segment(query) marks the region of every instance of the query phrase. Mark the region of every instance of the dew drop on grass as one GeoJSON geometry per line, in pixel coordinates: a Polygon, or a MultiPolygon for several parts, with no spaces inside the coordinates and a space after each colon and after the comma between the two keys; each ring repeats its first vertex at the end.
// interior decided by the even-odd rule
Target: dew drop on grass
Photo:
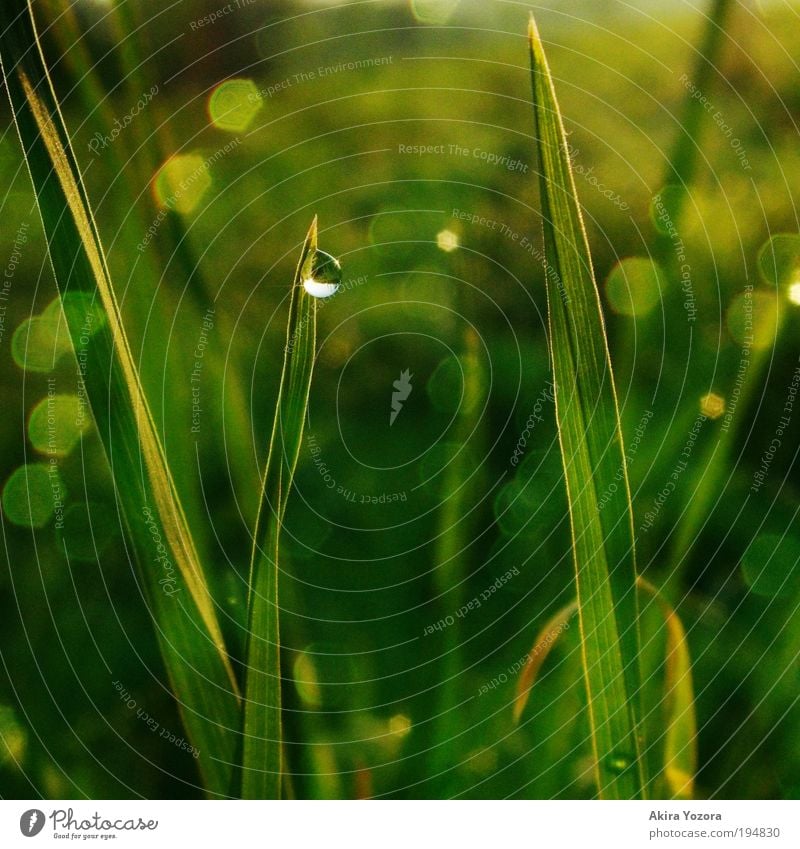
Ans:
{"type": "Polygon", "coordinates": [[[635,317],[641,317],[651,312],[661,300],[666,279],[657,263],[646,257],[633,257],[621,260],[611,271],[606,281],[606,295],[613,310],[620,314],[635,317]]]}
{"type": "Polygon", "coordinates": [[[46,397],[36,405],[31,413],[28,424],[28,433],[32,444],[37,451],[53,456],[66,457],[77,444],[82,434],[86,432],[91,425],[88,409],[75,394],[59,394],[46,397]]]}
{"type": "Polygon", "coordinates": [[[8,520],[19,526],[39,528],[44,527],[54,514],[57,501],[63,501],[65,490],[57,469],[54,465],[46,463],[35,463],[22,466],[15,470],[5,483],[2,494],[2,503],[4,514],[8,520]]]}
{"type": "Polygon", "coordinates": [[[788,534],[779,534],[766,533],[758,535],[744,553],[741,564],[743,576],[752,593],[766,597],[790,597],[796,595],[800,589],[800,540],[788,534]]]}
{"type": "Polygon", "coordinates": [[[342,277],[341,265],[335,257],[321,250],[317,250],[310,264],[310,268],[303,279],[303,286],[309,295],[319,298],[326,298],[336,293],[341,283],[342,277]]]}

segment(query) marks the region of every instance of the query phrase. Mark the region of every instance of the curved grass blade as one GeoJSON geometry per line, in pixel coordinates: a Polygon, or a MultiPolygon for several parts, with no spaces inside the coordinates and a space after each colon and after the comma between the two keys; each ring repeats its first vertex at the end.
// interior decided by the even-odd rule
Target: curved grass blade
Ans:
{"type": "Polygon", "coordinates": [[[666,642],[663,709],[666,731],[664,741],[663,780],[671,798],[692,799],[694,794],[694,778],[697,768],[697,734],[695,705],[690,656],[686,633],[678,613],[652,584],[640,577],[638,583],[640,588],[652,596],[658,604],[665,621],[667,636],[666,642]]]}
{"type": "Polygon", "coordinates": [[[639,665],[638,609],[631,505],[615,389],[601,308],[553,81],[535,22],[531,16],[529,33],[535,126],[540,165],[540,192],[542,204],[551,356],[555,379],[556,411],[570,512],[583,656],[598,793],[602,798],[643,798],[647,782],[640,747],[641,683],[639,665]],[[623,482],[601,511],[598,497],[622,470],[623,482]]]}
{"type": "Polygon", "coordinates": [[[519,676],[513,710],[514,721],[518,723],[527,704],[531,690],[537,679],[540,670],[551,650],[567,626],[569,621],[576,611],[578,606],[577,601],[573,601],[556,612],[547,622],[540,631],[528,656],[525,664],[519,676]]]}
{"type": "Polygon", "coordinates": [[[309,275],[317,249],[317,220],[315,216],[304,244],[292,288],[285,354],[254,539],[249,588],[249,618],[244,718],[242,797],[250,799],[280,799],[283,767],[282,746],[280,648],[278,590],[280,531],[301,446],[314,363],[316,339],[316,299],[305,291],[303,280],[309,275]]]}
{"type": "Polygon", "coordinates": [[[4,4],[0,13],[0,53],[3,76],[47,239],[49,254],[60,294],[85,292],[103,318],[92,335],[86,331],[84,315],[72,310],[64,318],[79,359],[79,379],[88,399],[110,464],[118,498],[126,522],[140,578],[154,618],[168,676],[179,703],[190,740],[199,751],[199,767],[210,792],[229,793],[239,708],[237,687],[208,588],[139,377],[125,332],[98,232],[42,52],[31,4],[18,0],[4,4]]]}
{"type": "MultiPolygon", "coordinates": [[[[655,599],[663,616],[667,632],[665,659],[664,693],[662,706],[666,731],[664,741],[663,780],[671,798],[692,799],[694,792],[694,777],[697,767],[696,718],[690,656],[685,630],[678,614],[654,586],[640,576],[636,584],[655,599]]],[[[527,704],[531,690],[549,653],[577,608],[577,600],[557,611],[539,632],[519,678],[514,706],[514,721],[518,722],[527,704]]]]}

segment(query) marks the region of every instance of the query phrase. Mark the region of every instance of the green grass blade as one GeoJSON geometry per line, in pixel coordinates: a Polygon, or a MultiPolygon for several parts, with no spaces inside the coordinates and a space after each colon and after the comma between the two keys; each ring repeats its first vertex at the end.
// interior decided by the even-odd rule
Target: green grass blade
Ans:
{"type": "Polygon", "coordinates": [[[641,588],[655,599],[661,611],[666,628],[666,636],[663,710],[665,731],[662,776],[664,788],[668,797],[680,799],[692,799],[694,794],[694,779],[697,769],[697,728],[693,681],[688,641],[683,624],[677,612],[654,586],[640,577],[638,583],[641,588]]]}
{"type": "Polygon", "coordinates": [[[85,332],[83,315],[72,311],[64,317],[81,365],[82,380],[111,468],[141,580],[155,623],[167,672],[180,705],[189,738],[200,752],[199,765],[209,791],[227,793],[230,787],[232,758],[239,712],[237,688],[213,604],[128,343],[98,233],[45,62],[30,5],[20,0],[5,3],[0,14],[0,56],[4,80],[35,192],[59,293],[85,292],[103,312],[103,320],[92,335],[85,332]]]}
{"type": "MultiPolygon", "coordinates": [[[[673,223],[677,225],[690,185],[695,178],[700,150],[700,134],[708,111],[703,101],[689,92],[685,98],[680,123],[680,128],[668,161],[664,179],[665,184],[677,185],[680,189],[669,210],[673,223]]],[[[734,4],[731,0],[712,0],[701,45],[697,53],[692,78],[695,89],[705,95],[711,90],[714,74],[719,73],[718,64],[726,26],[734,4]]],[[[663,255],[673,257],[674,251],[670,237],[661,237],[661,246],[663,255]]]]}
{"type": "Polygon", "coordinates": [[[569,503],[586,686],[599,796],[606,798],[642,798],[646,782],[639,735],[640,693],[638,610],[631,506],[617,402],[600,303],[568,153],[565,133],[550,72],[535,22],[530,18],[530,45],[535,125],[540,164],[540,191],[543,214],[551,358],[555,379],[556,414],[569,503]],[[622,469],[623,482],[601,512],[598,496],[622,469]]]}
{"type": "MultiPolygon", "coordinates": [[[[470,327],[464,335],[463,350],[459,359],[463,375],[463,397],[458,412],[453,436],[455,443],[463,447],[443,471],[440,495],[441,503],[437,518],[437,536],[434,550],[435,568],[433,574],[435,592],[442,602],[442,617],[460,609],[465,600],[470,546],[477,535],[474,526],[476,519],[476,493],[481,487],[482,472],[474,466],[473,454],[481,457],[480,443],[482,439],[481,416],[487,400],[487,376],[480,358],[479,337],[470,327]]],[[[431,760],[434,777],[433,794],[436,798],[452,789],[454,739],[465,732],[469,718],[459,707],[465,700],[462,688],[464,673],[464,632],[458,621],[446,630],[442,644],[441,683],[437,692],[436,720],[432,723],[431,760]]]]}
{"type": "Polygon", "coordinates": [[[282,752],[280,644],[278,599],[279,537],[291,485],[300,450],[314,363],[316,339],[316,299],[306,292],[302,281],[309,275],[317,249],[317,222],[315,217],[304,243],[292,288],[284,361],[263,483],[262,495],[256,527],[250,579],[246,690],[245,694],[242,793],[244,798],[278,799],[281,794],[282,752]]]}
{"type": "Polygon", "coordinates": [[[537,635],[518,680],[513,710],[514,721],[518,722],[522,715],[529,699],[530,692],[536,681],[540,670],[551,650],[555,645],[559,637],[568,626],[569,621],[577,609],[577,601],[573,601],[556,612],[545,624],[537,635]]]}

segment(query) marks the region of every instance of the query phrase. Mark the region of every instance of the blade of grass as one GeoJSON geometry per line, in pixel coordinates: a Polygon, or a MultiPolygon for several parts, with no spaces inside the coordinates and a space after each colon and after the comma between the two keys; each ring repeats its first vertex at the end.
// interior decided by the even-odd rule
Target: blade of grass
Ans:
{"type": "MultiPolygon", "coordinates": [[[[676,227],[687,197],[688,189],[695,176],[700,150],[700,135],[704,117],[708,112],[704,101],[688,92],[683,105],[679,131],[670,154],[665,173],[664,184],[677,185],[680,190],[674,197],[670,210],[670,215],[676,227]]],[[[733,0],[712,0],[702,41],[696,57],[692,79],[695,90],[707,96],[712,84],[723,42],[726,24],[733,7],[733,0]]],[[[665,257],[674,257],[674,252],[671,237],[661,235],[659,239],[660,253],[665,257]]]]}
{"type": "Polygon", "coordinates": [[[555,379],[556,412],[570,514],[584,668],[598,793],[603,798],[643,798],[647,782],[640,744],[641,684],[639,660],[638,609],[631,505],[616,395],[600,302],[570,162],[563,123],[543,45],[532,15],[529,32],[535,126],[540,165],[540,192],[543,215],[550,348],[555,379]],[[621,471],[624,480],[601,511],[598,497],[621,471]]]}
{"type": "Polygon", "coordinates": [[[190,740],[200,752],[199,767],[209,790],[220,794],[230,792],[231,765],[239,712],[237,687],[206,582],[132,356],[96,226],[43,55],[31,4],[18,0],[4,4],[0,13],[0,57],[2,72],[47,239],[49,254],[60,293],[86,292],[102,310],[105,319],[92,335],[86,332],[83,317],[74,311],[64,317],[80,361],[81,379],[111,466],[118,498],[127,525],[136,563],[155,623],[169,679],[178,700],[190,740]]]}
{"type": "Polygon", "coordinates": [[[518,722],[527,704],[531,690],[537,679],[541,668],[558,638],[568,625],[569,620],[577,610],[577,601],[573,601],[559,610],[547,621],[538,634],[518,679],[516,695],[513,710],[514,721],[518,722]]]}
{"type": "Polygon", "coordinates": [[[667,635],[665,654],[665,665],[663,711],[666,730],[664,739],[663,782],[670,796],[679,799],[692,799],[694,794],[694,778],[697,768],[697,734],[694,692],[688,641],[682,621],[676,611],[656,588],[640,576],[638,585],[656,600],[664,619],[667,635]]]}
{"type": "Polygon", "coordinates": [[[317,248],[317,220],[315,216],[303,246],[291,292],[287,339],[276,410],[263,480],[262,494],[256,526],[250,576],[248,608],[249,614],[244,720],[242,796],[249,799],[279,799],[281,794],[281,776],[283,772],[279,611],[278,600],[279,538],[293,477],[301,446],[314,363],[316,339],[316,299],[306,292],[302,281],[309,276],[317,248]]]}
{"type": "MultiPolygon", "coordinates": [[[[453,435],[454,442],[462,447],[443,472],[440,496],[443,502],[437,517],[437,535],[434,553],[436,567],[433,573],[435,593],[444,603],[443,618],[460,609],[465,600],[465,591],[468,574],[466,567],[477,511],[475,494],[481,487],[481,470],[475,469],[472,454],[483,456],[477,447],[482,437],[480,425],[483,407],[486,402],[486,374],[480,359],[479,337],[471,327],[464,333],[463,352],[459,359],[463,373],[463,396],[458,412],[453,435]],[[474,452],[466,451],[468,444],[474,452]]],[[[467,729],[468,717],[459,708],[467,699],[460,687],[464,670],[464,632],[457,617],[455,623],[445,630],[442,648],[441,679],[437,692],[436,719],[432,724],[431,760],[434,779],[430,795],[438,798],[452,790],[451,770],[454,762],[454,739],[467,729]]]]}
{"type": "MultiPolygon", "coordinates": [[[[697,767],[696,717],[690,655],[685,630],[677,612],[654,586],[640,576],[637,581],[637,586],[656,600],[664,620],[667,633],[662,707],[665,727],[662,777],[669,795],[674,798],[692,799],[694,790],[694,777],[697,767]]],[[[577,609],[577,600],[557,611],[547,622],[538,634],[519,677],[513,711],[514,721],[518,722],[527,705],[531,690],[548,655],[577,609]]]]}

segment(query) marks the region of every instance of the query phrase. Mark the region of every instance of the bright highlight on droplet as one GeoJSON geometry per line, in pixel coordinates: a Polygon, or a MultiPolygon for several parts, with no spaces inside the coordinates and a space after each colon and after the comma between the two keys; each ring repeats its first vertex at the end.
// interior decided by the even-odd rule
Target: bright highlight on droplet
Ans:
{"type": "Polygon", "coordinates": [[[319,281],[312,278],[308,278],[303,281],[304,288],[308,294],[318,298],[327,298],[334,294],[338,289],[338,285],[325,283],[319,281]]]}
{"type": "Polygon", "coordinates": [[[610,305],[615,312],[632,317],[640,317],[646,315],[660,302],[666,279],[657,263],[645,257],[633,257],[624,259],[613,268],[606,281],[605,292],[610,305]]]}
{"type": "Polygon", "coordinates": [[[239,78],[228,80],[216,86],[210,95],[208,105],[208,112],[212,124],[219,129],[230,132],[239,133],[246,130],[263,106],[263,102],[258,89],[252,80],[239,78]]]}
{"type": "Polygon", "coordinates": [[[460,245],[458,235],[454,232],[448,229],[444,229],[437,234],[437,247],[441,250],[448,253],[454,251],[459,248],[460,245]]]}
{"type": "Polygon", "coordinates": [[[323,251],[317,250],[312,260],[307,262],[309,269],[303,280],[303,286],[309,295],[319,298],[326,298],[335,294],[341,284],[342,274],[341,266],[338,259],[323,251]]]}
{"type": "Polygon", "coordinates": [[[716,420],[724,414],[726,408],[725,399],[721,396],[715,393],[709,393],[701,397],[700,402],[700,411],[703,415],[712,420],[716,420]]]}
{"type": "Polygon", "coordinates": [[[791,303],[796,305],[800,305],[800,281],[792,284],[789,288],[788,296],[791,303]]]}

